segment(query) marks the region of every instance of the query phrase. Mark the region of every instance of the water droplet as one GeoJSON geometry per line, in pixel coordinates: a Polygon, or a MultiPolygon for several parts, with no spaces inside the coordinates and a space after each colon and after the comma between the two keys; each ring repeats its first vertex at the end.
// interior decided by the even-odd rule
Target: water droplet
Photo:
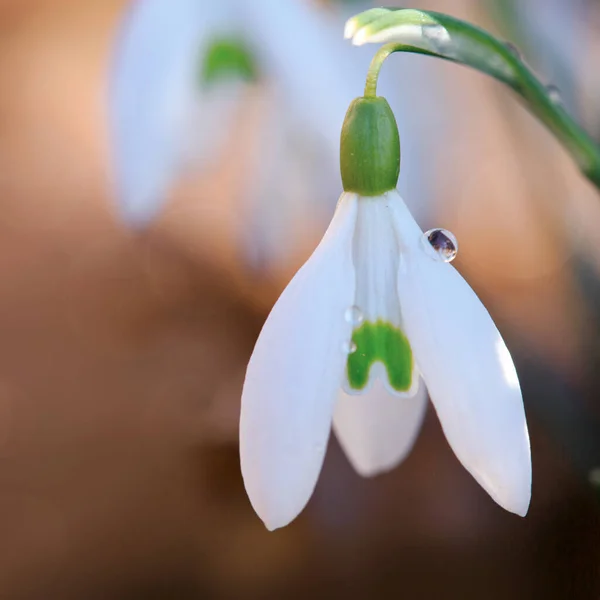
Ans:
{"type": "Polygon", "coordinates": [[[445,229],[438,228],[427,231],[424,235],[423,238],[425,248],[429,255],[436,260],[448,263],[453,261],[456,257],[458,252],[458,243],[455,236],[449,231],[445,229]]]}
{"type": "Polygon", "coordinates": [[[588,477],[591,484],[595,487],[600,487],[600,468],[597,467],[592,469],[589,473],[588,477]]]}
{"type": "Polygon", "coordinates": [[[561,93],[558,87],[553,84],[548,84],[546,88],[547,93],[551,101],[555,104],[561,106],[563,105],[561,93]]]}
{"type": "Polygon", "coordinates": [[[345,320],[354,327],[360,325],[364,320],[364,316],[360,308],[356,306],[351,306],[346,310],[345,315],[345,320]]]}
{"type": "Polygon", "coordinates": [[[344,353],[348,354],[352,354],[356,352],[357,350],[357,344],[352,341],[343,344],[343,349],[344,353]]]}
{"type": "Polygon", "coordinates": [[[522,54],[521,52],[516,45],[511,42],[505,42],[505,46],[509,51],[512,55],[521,60],[523,59],[522,54]]]}

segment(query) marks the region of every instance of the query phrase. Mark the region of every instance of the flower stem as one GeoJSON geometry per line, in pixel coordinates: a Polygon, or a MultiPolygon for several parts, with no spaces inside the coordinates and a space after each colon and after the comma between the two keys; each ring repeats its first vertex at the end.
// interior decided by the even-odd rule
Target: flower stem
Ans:
{"type": "Polygon", "coordinates": [[[378,78],[383,64],[388,57],[397,50],[397,44],[390,43],[381,47],[375,55],[372,60],[368,70],[364,93],[365,98],[375,98],[377,94],[377,88],[378,78]]]}
{"type": "Polygon", "coordinates": [[[378,78],[382,66],[387,57],[395,52],[416,53],[440,58],[471,67],[494,78],[507,85],[522,98],[526,106],[550,131],[572,156],[581,171],[596,188],[600,190],[600,148],[595,142],[564,108],[552,86],[544,85],[524,62],[514,48],[474,25],[440,13],[407,9],[390,9],[377,19],[371,21],[365,26],[362,43],[385,39],[394,41],[381,47],[373,59],[368,72],[365,89],[365,97],[371,98],[376,96],[378,78]]]}

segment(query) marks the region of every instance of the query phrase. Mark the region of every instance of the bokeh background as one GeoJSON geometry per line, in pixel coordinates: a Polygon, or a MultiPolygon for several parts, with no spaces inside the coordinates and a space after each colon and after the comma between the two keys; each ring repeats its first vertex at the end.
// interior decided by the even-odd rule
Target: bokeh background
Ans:
{"type": "MultiPolygon", "coordinates": [[[[223,121],[224,141],[209,169],[192,169],[177,183],[161,216],[144,232],[131,232],[118,220],[112,183],[106,99],[112,47],[126,0],[1,0],[0,5],[0,598],[30,600],[363,598],[450,599],[600,599],[600,196],[579,174],[564,151],[503,86],[472,71],[419,56],[394,56],[385,67],[380,85],[397,114],[404,146],[401,189],[424,229],[440,225],[455,232],[462,247],[456,264],[489,308],[513,353],[521,378],[531,435],[534,480],[531,510],[524,520],[500,510],[459,464],[446,442],[432,408],[412,454],[397,470],[369,481],[356,476],[333,438],[315,495],[302,515],[288,528],[269,534],[253,512],[243,490],[237,454],[237,418],[245,366],[260,328],[278,294],[314,248],[332,213],[339,190],[311,175],[320,146],[318,131],[311,139],[285,129],[278,142],[288,149],[273,171],[286,174],[276,187],[263,186],[248,194],[277,96],[268,80],[247,85],[230,121],[223,121]],[[292,189],[293,201],[280,201],[292,189]]],[[[566,107],[600,143],[600,2],[593,0],[415,0],[411,6],[446,12],[481,25],[514,42],[543,80],[558,86],[566,107]]],[[[369,6],[366,2],[311,2],[339,36],[346,17],[369,6]]],[[[285,121],[286,103],[276,106],[285,121]]]]}

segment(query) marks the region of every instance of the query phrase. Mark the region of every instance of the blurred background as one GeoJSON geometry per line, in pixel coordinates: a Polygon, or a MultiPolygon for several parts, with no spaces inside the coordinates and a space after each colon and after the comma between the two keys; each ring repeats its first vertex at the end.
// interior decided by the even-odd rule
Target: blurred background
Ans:
{"type": "MultiPolygon", "coordinates": [[[[106,600],[228,598],[600,599],[600,195],[580,175],[565,152],[501,84],[461,67],[418,56],[394,56],[385,66],[380,85],[396,113],[404,146],[400,188],[423,228],[447,227],[461,240],[457,265],[490,310],[511,349],[521,378],[532,443],[533,495],[529,516],[522,520],[500,509],[459,464],[445,440],[432,407],[412,454],[398,469],[370,481],[358,478],[333,438],[317,489],[305,512],[290,527],[268,534],[244,494],[238,463],[237,424],[243,374],[257,334],[276,297],[319,241],[341,191],[334,156],[328,178],[320,168],[332,156],[319,130],[296,125],[267,76],[244,86],[239,101],[222,125],[222,141],[208,168],[189,169],[176,184],[162,213],[145,232],[130,232],[118,219],[112,182],[106,100],[114,35],[128,3],[123,0],[1,0],[0,5],[0,597],[8,599],[106,600]],[[281,151],[267,153],[273,134],[281,151]]],[[[596,0],[415,0],[411,6],[446,12],[482,26],[513,42],[544,81],[556,85],[567,108],[600,143],[600,3],[596,0]]],[[[368,2],[305,0],[338,38],[347,17],[368,7],[368,2]]],[[[356,75],[360,81],[366,72],[363,58],[356,75]]],[[[347,45],[349,62],[358,51],[347,45]]]]}

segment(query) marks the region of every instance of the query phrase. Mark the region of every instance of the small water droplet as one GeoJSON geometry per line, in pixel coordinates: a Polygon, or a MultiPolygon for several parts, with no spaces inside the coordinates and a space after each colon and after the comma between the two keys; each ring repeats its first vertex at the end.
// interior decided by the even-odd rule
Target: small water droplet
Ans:
{"type": "Polygon", "coordinates": [[[588,477],[591,484],[595,487],[600,487],[600,468],[597,467],[592,469],[589,473],[588,477]]]}
{"type": "Polygon", "coordinates": [[[357,344],[352,341],[343,344],[343,349],[344,353],[348,354],[352,354],[356,352],[357,350],[357,344]]]}
{"type": "Polygon", "coordinates": [[[456,257],[458,252],[458,243],[455,236],[448,230],[439,228],[435,228],[426,232],[423,237],[424,246],[429,255],[436,260],[448,263],[453,261],[456,257]]]}
{"type": "Polygon", "coordinates": [[[505,42],[505,46],[509,51],[512,55],[521,60],[523,59],[522,54],[521,52],[516,45],[511,42],[505,42]]]}
{"type": "Polygon", "coordinates": [[[354,327],[360,325],[364,320],[364,316],[360,308],[356,306],[351,306],[346,310],[345,315],[345,320],[354,327]]]}
{"type": "Polygon", "coordinates": [[[551,101],[555,104],[561,106],[563,105],[561,93],[558,87],[553,84],[548,84],[546,88],[547,93],[551,101]]]}

